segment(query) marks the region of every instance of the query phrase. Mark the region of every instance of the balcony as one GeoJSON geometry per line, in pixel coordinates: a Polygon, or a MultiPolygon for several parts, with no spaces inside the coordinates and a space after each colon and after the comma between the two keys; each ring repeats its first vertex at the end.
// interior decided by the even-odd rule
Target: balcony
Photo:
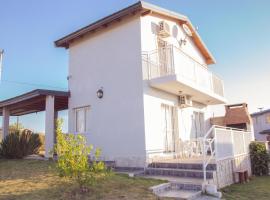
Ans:
{"type": "Polygon", "coordinates": [[[207,67],[201,64],[178,48],[173,46],[169,46],[164,48],[145,53],[142,54],[144,73],[144,78],[149,80],[149,84],[154,88],[178,95],[181,94],[190,95],[194,101],[200,102],[208,105],[221,104],[226,103],[226,99],[224,97],[224,87],[223,80],[218,77],[208,70],[207,67]]]}

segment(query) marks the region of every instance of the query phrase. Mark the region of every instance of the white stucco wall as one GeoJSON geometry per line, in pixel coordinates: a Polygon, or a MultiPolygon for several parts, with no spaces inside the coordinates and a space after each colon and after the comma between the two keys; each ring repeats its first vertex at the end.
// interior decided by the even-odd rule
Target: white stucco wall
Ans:
{"type": "Polygon", "coordinates": [[[145,160],[144,114],[143,113],[143,93],[141,59],[141,48],[140,21],[140,17],[134,17],[108,27],[106,31],[98,31],[95,35],[87,36],[71,45],[69,52],[70,56],[69,65],[69,73],[70,77],[69,84],[69,88],[71,92],[71,97],[69,103],[69,132],[75,132],[74,107],[90,106],[89,118],[87,122],[88,130],[85,134],[91,144],[102,149],[104,159],[117,160],[117,165],[122,166],[143,167],[145,160]],[[102,99],[98,99],[96,93],[103,86],[104,96],[102,99]]]}
{"type": "Polygon", "coordinates": [[[179,41],[182,39],[186,38],[187,42],[186,45],[182,45],[181,50],[191,56],[195,59],[200,63],[206,65],[206,63],[205,59],[191,38],[186,36],[184,32],[182,27],[176,20],[168,19],[159,15],[147,15],[143,17],[141,17],[142,43],[142,51],[151,51],[157,49],[157,40],[158,28],[159,22],[163,20],[167,22],[169,24],[171,31],[171,36],[163,39],[164,40],[173,45],[176,47],[180,48],[179,41]]]}
{"type": "MultiPolygon", "coordinates": [[[[69,88],[71,92],[71,97],[69,101],[69,132],[75,132],[75,114],[74,109],[79,107],[88,106],[90,107],[89,115],[87,119],[87,130],[85,134],[89,143],[101,148],[103,152],[103,158],[107,160],[116,160],[118,166],[122,166],[143,167],[145,163],[146,152],[150,150],[157,150],[164,149],[164,141],[161,124],[162,117],[161,110],[161,104],[178,106],[178,96],[149,87],[148,82],[143,78],[142,52],[154,50],[157,48],[157,38],[156,27],[161,18],[157,16],[152,16],[148,15],[143,17],[136,16],[115,24],[102,31],[98,31],[93,35],[85,37],[71,44],[69,51],[70,56],[69,65],[69,88]],[[101,100],[96,97],[96,91],[102,87],[104,91],[104,96],[101,100]]],[[[209,129],[209,120],[208,107],[203,104],[194,102],[193,108],[178,109],[179,137],[183,140],[187,140],[193,137],[193,131],[192,116],[194,111],[205,112],[205,128],[209,129]]],[[[183,50],[202,64],[206,64],[204,58],[193,42],[187,37],[188,43],[183,48],[183,50]]],[[[182,29],[175,21],[166,21],[173,27],[174,37],[167,38],[169,43],[179,47],[178,41],[185,36],[182,29]]]]}
{"type": "MultiPolygon", "coordinates": [[[[146,150],[152,152],[158,152],[164,150],[164,138],[162,123],[162,117],[161,104],[165,104],[173,106],[178,106],[178,98],[176,95],[170,94],[160,90],[155,89],[149,86],[148,81],[144,80],[144,111],[145,127],[146,146],[146,150]]],[[[194,125],[192,119],[194,110],[195,111],[203,112],[205,115],[205,129],[207,130],[209,127],[209,119],[212,115],[206,105],[194,102],[193,107],[180,109],[178,107],[178,122],[179,136],[182,141],[188,140],[194,136],[194,125]]],[[[157,43],[157,27],[160,21],[165,19],[158,15],[148,15],[141,18],[141,22],[142,26],[141,30],[142,46],[142,52],[152,51],[158,48],[157,43]]],[[[166,19],[164,20],[170,25],[171,29],[172,36],[164,39],[169,43],[179,48],[179,43],[180,39],[185,37],[182,28],[176,21],[166,19]]],[[[204,58],[194,43],[190,38],[187,38],[188,41],[186,45],[182,47],[182,50],[191,56],[195,59],[202,64],[207,65],[204,58]]],[[[148,72],[144,69],[142,70],[146,73],[148,72]]],[[[144,78],[145,80],[146,75],[144,74],[144,78]]]]}

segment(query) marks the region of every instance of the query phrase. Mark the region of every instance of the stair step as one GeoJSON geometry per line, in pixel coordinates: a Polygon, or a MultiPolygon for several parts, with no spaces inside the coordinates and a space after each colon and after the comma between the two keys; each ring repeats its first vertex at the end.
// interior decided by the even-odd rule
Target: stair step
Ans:
{"type": "Polygon", "coordinates": [[[200,195],[201,197],[201,191],[182,190],[167,190],[169,191],[165,191],[157,195],[162,198],[162,197],[167,198],[173,198],[179,200],[192,200],[198,198],[200,195]]]}
{"type": "MultiPolygon", "coordinates": [[[[168,176],[186,177],[199,178],[203,178],[204,176],[203,172],[202,170],[186,169],[181,169],[163,168],[148,168],[150,167],[146,168],[145,173],[147,175],[151,175],[168,176]]],[[[206,178],[211,179],[213,178],[213,172],[215,171],[209,171],[209,169],[206,173],[206,178]]]]}
{"type": "MultiPolygon", "coordinates": [[[[202,170],[203,168],[203,164],[199,163],[173,163],[159,162],[150,163],[148,167],[155,168],[165,168],[182,169],[189,169],[202,170]]],[[[207,165],[207,170],[216,170],[216,164],[211,164],[211,163],[207,165]]]]}
{"type": "MultiPolygon", "coordinates": [[[[162,180],[164,180],[173,183],[186,184],[190,184],[195,185],[200,187],[202,186],[204,182],[203,178],[199,178],[185,177],[168,176],[149,175],[138,175],[145,178],[155,179],[162,180]]],[[[207,179],[207,183],[212,184],[214,183],[214,180],[212,179],[207,179]]]]}

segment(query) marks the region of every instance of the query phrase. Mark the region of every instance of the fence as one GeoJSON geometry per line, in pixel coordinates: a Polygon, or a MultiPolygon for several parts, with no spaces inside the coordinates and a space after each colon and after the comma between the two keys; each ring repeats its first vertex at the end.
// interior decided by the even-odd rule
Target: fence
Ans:
{"type": "Polygon", "coordinates": [[[249,153],[249,145],[252,139],[251,132],[238,129],[231,128],[218,126],[213,126],[207,133],[204,137],[204,143],[203,141],[204,149],[203,153],[204,161],[204,179],[206,182],[206,170],[207,166],[212,159],[214,159],[217,161],[223,160],[229,158],[234,158],[238,156],[244,155],[249,153]],[[207,155],[210,154],[210,156],[207,155]]]}

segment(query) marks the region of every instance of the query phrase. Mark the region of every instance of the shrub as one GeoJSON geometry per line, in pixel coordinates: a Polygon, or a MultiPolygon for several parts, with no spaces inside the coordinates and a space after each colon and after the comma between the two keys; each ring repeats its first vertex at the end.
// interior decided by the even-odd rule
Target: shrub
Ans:
{"type": "Polygon", "coordinates": [[[251,162],[252,172],[254,175],[258,175],[260,176],[264,175],[268,175],[269,170],[268,165],[269,159],[269,155],[266,148],[265,144],[258,142],[252,142],[250,145],[250,152],[251,162]]]}
{"type": "Polygon", "coordinates": [[[78,183],[80,188],[84,190],[85,186],[95,184],[99,180],[104,178],[109,174],[103,162],[97,160],[100,156],[101,150],[96,148],[95,155],[95,159],[89,165],[88,157],[93,149],[92,145],[87,146],[85,137],[81,135],[67,134],[63,134],[61,129],[61,125],[62,121],[57,121],[57,131],[56,129],[57,136],[57,143],[55,146],[55,152],[58,158],[57,164],[57,168],[60,177],[66,177],[74,180],[78,183]]]}
{"type": "Polygon", "coordinates": [[[28,155],[34,154],[38,153],[38,150],[41,145],[41,142],[39,138],[39,135],[33,133],[29,130],[23,130],[21,133],[18,131],[11,133],[7,136],[4,139],[0,144],[0,151],[1,157],[7,158],[10,159],[20,159],[28,155]]]}

